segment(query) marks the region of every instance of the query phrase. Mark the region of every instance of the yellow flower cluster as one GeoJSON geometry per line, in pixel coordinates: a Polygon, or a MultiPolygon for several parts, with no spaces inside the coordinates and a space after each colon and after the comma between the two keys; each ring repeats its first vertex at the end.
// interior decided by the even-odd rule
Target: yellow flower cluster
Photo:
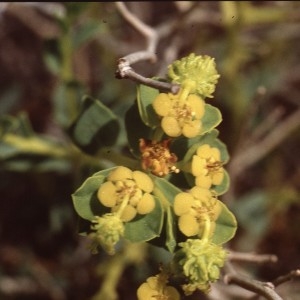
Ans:
{"type": "Polygon", "coordinates": [[[183,135],[188,138],[196,137],[201,131],[202,125],[201,118],[203,117],[205,110],[205,104],[203,100],[198,96],[194,94],[189,94],[185,100],[185,97],[181,97],[181,93],[174,95],[170,93],[161,93],[153,100],[153,107],[155,111],[161,118],[161,126],[163,130],[168,136],[173,137],[177,137],[183,135]]]}
{"type": "Polygon", "coordinates": [[[154,185],[152,180],[146,173],[139,171],[133,171],[123,166],[119,166],[112,171],[108,176],[106,181],[98,188],[97,196],[100,202],[105,206],[111,208],[111,212],[116,213],[123,222],[129,222],[138,214],[142,214],[142,215],[150,213],[155,207],[155,203],[154,196],[150,193],[153,191],[154,185]]]}
{"type": "Polygon", "coordinates": [[[167,279],[165,275],[163,274],[158,274],[160,275],[149,277],[147,281],[140,286],[137,291],[138,300],[152,300],[156,299],[163,300],[178,300],[180,299],[180,295],[179,293],[174,287],[166,285],[167,283],[167,279]]]}
{"type": "Polygon", "coordinates": [[[192,159],[191,166],[191,172],[195,177],[195,185],[201,187],[210,189],[212,185],[219,185],[222,183],[224,176],[224,170],[222,166],[220,150],[207,144],[202,144],[204,145],[199,146],[195,154],[192,159]]]}
{"type": "Polygon", "coordinates": [[[205,229],[210,231],[205,235],[211,236],[213,233],[215,225],[215,222],[219,215],[221,211],[221,207],[217,199],[213,195],[211,191],[207,189],[195,186],[187,192],[182,192],[177,194],[174,200],[174,211],[177,216],[179,216],[179,220],[178,225],[179,229],[184,235],[189,237],[197,235],[200,237],[203,237],[205,229]]]}

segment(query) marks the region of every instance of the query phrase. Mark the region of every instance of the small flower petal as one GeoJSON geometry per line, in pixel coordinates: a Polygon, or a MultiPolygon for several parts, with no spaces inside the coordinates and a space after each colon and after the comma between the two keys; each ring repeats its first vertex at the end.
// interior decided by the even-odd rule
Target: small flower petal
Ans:
{"type": "Polygon", "coordinates": [[[180,300],[180,295],[176,288],[175,288],[171,286],[166,286],[164,290],[164,294],[166,297],[166,299],[171,300],[180,300]]]}
{"type": "Polygon", "coordinates": [[[197,186],[195,186],[189,191],[193,196],[193,197],[201,201],[209,201],[210,198],[211,200],[212,195],[211,191],[209,189],[197,186]]]}
{"type": "Polygon", "coordinates": [[[183,126],[182,131],[182,133],[185,137],[190,138],[196,137],[199,134],[202,127],[202,122],[196,119],[196,120],[191,121],[183,126]]]}
{"type": "Polygon", "coordinates": [[[123,166],[119,166],[115,169],[109,174],[107,179],[110,181],[116,181],[128,179],[132,179],[132,170],[131,170],[128,168],[123,166]]]}
{"type": "Polygon", "coordinates": [[[150,193],[153,191],[154,185],[152,180],[146,173],[139,171],[133,171],[133,178],[136,183],[138,187],[139,188],[143,190],[145,192],[150,193]]]}
{"type": "Polygon", "coordinates": [[[220,185],[222,182],[224,178],[224,174],[223,169],[222,167],[220,170],[212,175],[212,184],[216,185],[220,185]]]}
{"type": "Polygon", "coordinates": [[[199,225],[195,217],[189,214],[185,214],[179,217],[179,219],[178,226],[181,232],[188,237],[194,236],[198,234],[199,232],[199,225]]]}
{"type": "Polygon", "coordinates": [[[202,144],[204,145],[199,146],[196,153],[199,157],[207,159],[207,158],[211,157],[211,149],[210,145],[206,144],[202,144]]]}
{"type": "Polygon", "coordinates": [[[120,217],[123,222],[128,222],[132,220],[133,220],[137,213],[137,211],[133,206],[129,205],[127,205],[122,212],[121,216],[120,217]]]}
{"type": "Polygon", "coordinates": [[[207,170],[205,168],[206,164],[206,160],[203,158],[197,155],[193,155],[191,166],[191,173],[195,176],[203,175],[203,176],[207,174],[207,170]]]}
{"type": "Polygon", "coordinates": [[[202,118],[204,114],[205,110],[205,102],[198,96],[194,94],[190,94],[187,99],[187,101],[191,107],[193,112],[195,113],[195,117],[198,119],[202,118]]]}
{"type": "Polygon", "coordinates": [[[163,116],[167,116],[169,113],[172,106],[172,101],[169,96],[169,94],[161,93],[154,99],[153,104],[152,104],[155,111],[158,115],[163,116]]]}
{"type": "Polygon", "coordinates": [[[188,212],[191,208],[194,200],[193,196],[190,193],[184,192],[177,194],[174,200],[174,211],[177,216],[180,216],[188,212]]]}
{"type": "Polygon", "coordinates": [[[147,282],[145,282],[138,288],[137,293],[138,300],[152,300],[156,298],[154,297],[158,295],[158,293],[156,291],[151,288],[147,282]]]}
{"type": "Polygon", "coordinates": [[[212,180],[211,177],[202,175],[200,175],[195,178],[195,182],[196,186],[203,188],[209,189],[210,188],[212,184],[212,180]]]}
{"type": "Polygon", "coordinates": [[[154,197],[150,194],[149,193],[145,193],[142,197],[137,206],[137,211],[138,213],[144,215],[142,214],[147,214],[151,212],[154,208],[155,206],[155,202],[154,197]]]}
{"type": "Polygon", "coordinates": [[[112,207],[116,205],[117,199],[116,188],[114,184],[110,181],[107,181],[102,184],[98,190],[97,195],[97,196],[99,200],[104,206],[108,207],[112,207]]]}
{"type": "Polygon", "coordinates": [[[164,116],[161,122],[161,125],[164,131],[168,136],[173,137],[177,137],[181,135],[182,131],[182,130],[178,122],[175,117],[170,117],[166,116],[165,118],[164,116]]]}

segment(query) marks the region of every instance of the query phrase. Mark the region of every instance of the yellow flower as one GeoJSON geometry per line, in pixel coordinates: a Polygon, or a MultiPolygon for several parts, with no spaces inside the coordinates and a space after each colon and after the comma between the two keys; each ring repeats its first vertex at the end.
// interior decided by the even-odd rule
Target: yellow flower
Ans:
{"type": "Polygon", "coordinates": [[[186,99],[183,99],[181,93],[176,95],[163,93],[161,93],[153,100],[153,105],[154,109],[159,116],[162,117],[161,122],[161,126],[164,131],[168,136],[173,137],[177,137],[183,135],[189,138],[195,137],[200,133],[202,126],[201,118],[203,117],[205,110],[205,104],[203,100],[198,96],[194,94],[188,95],[186,99]]]}
{"type": "Polygon", "coordinates": [[[120,166],[111,171],[106,180],[98,189],[97,196],[100,202],[106,207],[110,207],[112,212],[120,216],[121,220],[124,222],[129,222],[138,214],[142,214],[142,215],[150,213],[155,207],[155,203],[154,196],[150,193],[153,191],[154,185],[152,180],[146,173],[139,171],[133,171],[128,168],[120,166]]]}
{"type": "Polygon", "coordinates": [[[224,178],[224,170],[222,166],[220,150],[207,144],[199,146],[195,154],[192,159],[191,166],[191,172],[195,177],[195,182],[196,186],[210,189],[209,188],[214,185],[220,185],[224,178]]]}
{"type": "Polygon", "coordinates": [[[190,191],[186,192],[182,192],[177,194],[174,200],[174,213],[179,216],[178,225],[179,229],[184,235],[189,237],[197,235],[201,237],[203,236],[206,230],[208,230],[207,234],[210,236],[213,234],[215,227],[215,223],[221,211],[221,205],[209,189],[202,188],[195,186],[190,191]]]}
{"type": "Polygon", "coordinates": [[[153,276],[148,278],[146,282],[144,283],[138,288],[137,293],[138,300],[178,300],[180,299],[180,295],[179,293],[174,287],[166,285],[167,283],[167,277],[163,274],[158,274],[160,275],[153,276]]]}
{"type": "Polygon", "coordinates": [[[173,153],[171,153],[169,147],[170,139],[164,140],[160,142],[155,141],[151,141],[143,139],[140,139],[140,143],[139,145],[141,153],[142,165],[143,170],[150,170],[154,175],[162,177],[167,175],[171,172],[178,173],[179,169],[174,165],[177,161],[177,156],[173,153]]]}

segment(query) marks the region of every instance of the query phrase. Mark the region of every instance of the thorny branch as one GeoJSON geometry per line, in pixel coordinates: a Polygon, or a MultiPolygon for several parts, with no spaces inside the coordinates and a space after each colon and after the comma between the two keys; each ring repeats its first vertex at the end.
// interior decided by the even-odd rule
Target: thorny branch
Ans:
{"type": "Polygon", "coordinates": [[[172,92],[173,94],[177,94],[180,88],[179,85],[176,85],[147,78],[135,72],[131,66],[133,64],[142,61],[146,61],[155,62],[157,58],[155,52],[157,46],[158,40],[158,36],[155,30],[150,27],[144,23],[128,10],[123,2],[116,2],[117,8],[124,18],[137,30],[146,38],[147,44],[146,50],[133,53],[119,59],[118,63],[118,67],[116,73],[116,77],[120,79],[127,78],[132,80],[163,91],[172,92]]]}

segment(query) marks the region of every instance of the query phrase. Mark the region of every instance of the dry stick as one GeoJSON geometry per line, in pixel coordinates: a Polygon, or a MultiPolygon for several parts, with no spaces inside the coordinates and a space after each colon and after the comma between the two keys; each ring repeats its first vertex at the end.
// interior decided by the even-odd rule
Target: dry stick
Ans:
{"type": "Polygon", "coordinates": [[[155,62],[157,58],[155,51],[157,46],[158,40],[158,36],[155,30],[154,30],[139,19],[127,9],[123,2],[116,2],[116,6],[124,18],[126,20],[137,30],[146,38],[147,44],[146,50],[133,53],[119,59],[118,64],[118,68],[116,72],[116,78],[120,79],[127,78],[139,83],[145,84],[145,85],[176,94],[179,92],[180,86],[164,82],[157,81],[149,78],[144,77],[136,72],[132,69],[131,65],[140,61],[144,61],[148,60],[151,62],[155,62]]]}
{"type": "Polygon", "coordinates": [[[236,177],[240,174],[247,168],[254,164],[265,156],[270,152],[277,146],[293,131],[300,126],[300,109],[299,109],[280,123],[261,141],[246,149],[241,153],[234,157],[233,158],[230,165],[231,173],[236,177]]]}
{"type": "Polygon", "coordinates": [[[264,297],[269,300],[283,300],[274,290],[274,286],[272,283],[266,282],[261,282],[244,276],[240,274],[236,274],[231,273],[224,275],[224,282],[227,284],[235,284],[246,289],[250,291],[252,291],[264,297]]]}
{"type": "Polygon", "coordinates": [[[295,278],[300,278],[300,269],[296,269],[298,270],[294,270],[285,275],[279,277],[272,282],[274,286],[278,286],[279,285],[295,278]]]}
{"type": "Polygon", "coordinates": [[[228,259],[231,261],[242,261],[246,262],[259,263],[259,264],[272,262],[273,263],[277,262],[278,260],[277,256],[272,254],[264,254],[246,253],[231,251],[230,251],[228,255],[228,259]]]}

